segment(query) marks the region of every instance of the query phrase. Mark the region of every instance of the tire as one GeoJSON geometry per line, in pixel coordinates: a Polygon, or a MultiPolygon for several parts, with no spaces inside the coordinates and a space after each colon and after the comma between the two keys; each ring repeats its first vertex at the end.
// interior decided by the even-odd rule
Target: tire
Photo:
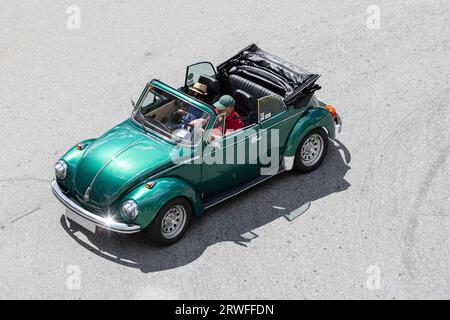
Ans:
{"type": "Polygon", "coordinates": [[[297,149],[294,161],[294,170],[299,173],[307,173],[312,171],[319,167],[326,155],[328,147],[328,136],[326,132],[321,128],[316,128],[307,133],[300,143],[297,149]]]}
{"type": "Polygon", "coordinates": [[[179,197],[170,201],[162,207],[153,221],[144,231],[145,235],[152,241],[163,246],[168,246],[178,241],[185,233],[192,219],[192,211],[193,211],[191,203],[186,198],[179,197]],[[180,218],[180,221],[176,220],[180,218]]]}

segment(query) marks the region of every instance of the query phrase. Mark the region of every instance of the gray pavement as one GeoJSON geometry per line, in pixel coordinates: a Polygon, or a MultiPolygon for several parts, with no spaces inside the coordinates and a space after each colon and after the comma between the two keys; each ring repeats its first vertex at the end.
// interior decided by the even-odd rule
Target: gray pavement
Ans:
{"type": "Polygon", "coordinates": [[[450,178],[450,5],[448,1],[207,1],[23,1],[1,0],[0,21],[0,298],[127,299],[222,299],[226,298],[301,299],[407,299],[429,298],[448,299],[450,294],[450,178]],[[343,118],[344,129],[321,167],[309,175],[284,174],[208,211],[207,215],[195,222],[182,240],[171,248],[157,248],[141,236],[94,236],[76,228],[69,230],[62,219],[64,208],[53,196],[49,187],[55,162],[69,147],[81,140],[98,136],[130,115],[130,98],[138,95],[148,80],[157,78],[174,85],[182,84],[186,65],[206,59],[218,64],[253,41],[265,49],[322,76],[319,98],[334,105],[343,118]],[[73,4],[81,9],[81,29],[69,29],[67,8],[73,4]],[[298,209],[304,214],[291,221],[284,216],[298,209]],[[379,28],[374,28],[372,15],[381,12],[379,28]]]}

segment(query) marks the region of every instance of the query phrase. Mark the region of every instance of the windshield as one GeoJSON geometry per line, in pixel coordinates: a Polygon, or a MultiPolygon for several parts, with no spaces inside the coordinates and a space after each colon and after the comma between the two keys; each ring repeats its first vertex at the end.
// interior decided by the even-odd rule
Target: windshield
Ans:
{"type": "Polygon", "coordinates": [[[142,98],[133,112],[132,116],[134,120],[141,124],[143,128],[157,134],[165,139],[169,139],[175,143],[194,144],[201,140],[203,134],[210,119],[210,115],[206,112],[195,106],[165,91],[150,85],[146,88],[142,98]]]}

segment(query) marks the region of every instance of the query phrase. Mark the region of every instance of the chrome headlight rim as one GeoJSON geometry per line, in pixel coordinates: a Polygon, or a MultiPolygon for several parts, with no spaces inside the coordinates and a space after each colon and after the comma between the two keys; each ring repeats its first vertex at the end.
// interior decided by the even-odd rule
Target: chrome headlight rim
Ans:
{"type": "Polygon", "coordinates": [[[55,165],[55,173],[56,177],[62,180],[64,180],[67,178],[68,168],[67,163],[63,160],[59,160],[55,165]]]}
{"type": "Polygon", "coordinates": [[[131,220],[135,220],[137,217],[139,213],[139,208],[137,204],[134,200],[126,200],[122,205],[122,212],[125,216],[126,217],[131,220]]]}

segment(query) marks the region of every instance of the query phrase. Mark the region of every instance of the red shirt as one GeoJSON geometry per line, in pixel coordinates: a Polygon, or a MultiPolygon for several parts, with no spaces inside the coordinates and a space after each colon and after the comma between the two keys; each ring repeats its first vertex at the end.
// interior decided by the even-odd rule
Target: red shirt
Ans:
{"type": "Polygon", "coordinates": [[[229,114],[226,118],[225,123],[225,131],[232,130],[234,131],[240,129],[244,128],[244,124],[243,120],[238,117],[240,117],[234,110],[233,112],[229,114]]]}

